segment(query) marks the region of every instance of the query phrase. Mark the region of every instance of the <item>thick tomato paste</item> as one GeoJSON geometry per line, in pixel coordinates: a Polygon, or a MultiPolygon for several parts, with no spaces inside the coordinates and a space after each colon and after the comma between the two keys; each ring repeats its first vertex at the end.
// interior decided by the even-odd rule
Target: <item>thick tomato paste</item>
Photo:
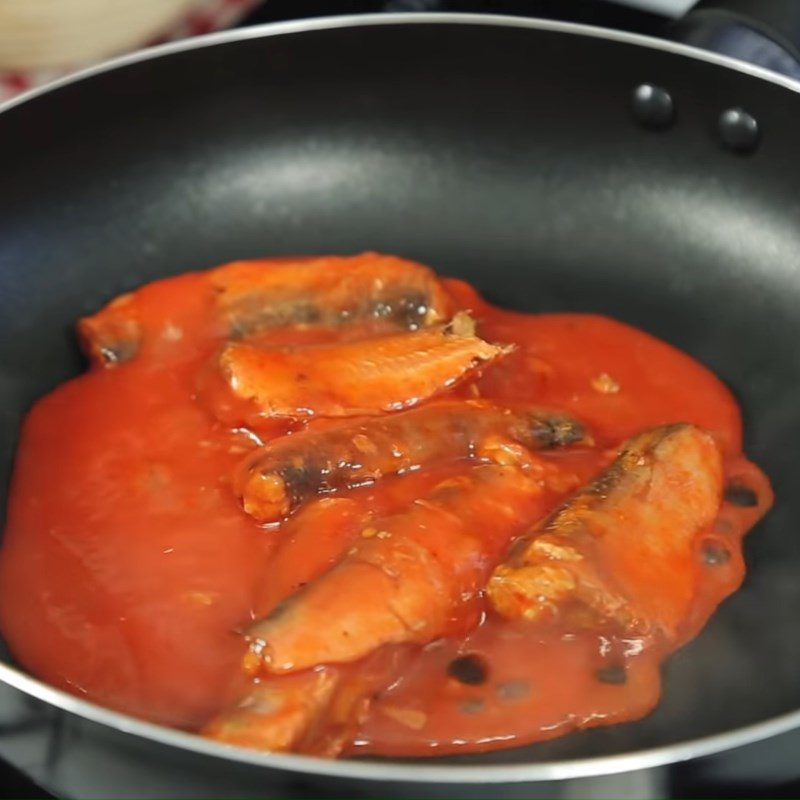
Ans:
{"type": "MultiPolygon", "coordinates": [[[[334,740],[345,708],[350,732],[336,746],[308,745],[310,751],[404,755],[487,750],[556,736],[577,728],[635,719],[659,700],[659,665],[668,652],[696,634],[721,600],[739,586],[744,574],[740,539],[772,503],[768,481],[741,453],[741,415],[729,390],[702,365],[670,345],[618,321],[586,314],[522,314],[491,307],[466,283],[446,279],[438,287],[454,310],[468,310],[482,342],[505,349],[461,362],[456,352],[441,387],[427,381],[424,364],[384,376],[379,409],[358,409],[360,371],[343,395],[335,384],[342,367],[326,356],[325,393],[315,394],[316,366],[280,372],[283,400],[299,409],[266,414],[257,397],[237,395],[220,366],[220,351],[230,339],[264,353],[348,342],[358,344],[382,336],[426,329],[425,310],[407,299],[402,324],[394,325],[383,307],[370,309],[365,323],[303,307],[248,330],[222,322],[207,272],[159,280],[118,301],[106,330],[129,344],[115,349],[100,336],[87,345],[96,360],[91,369],[42,398],[26,417],[18,450],[0,564],[0,623],[14,655],[33,675],[84,698],[157,723],[198,731],[242,692],[248,648],[242,631],[328,571],[362,540],[383,534],[367,521],[394,516],[490,456],[470,453],[302,498],[301,506],[268,522],[247,513],[233,484],[243,462],[262,446],[302,430],[336,426],[325,410],[348,408],[368,422],[429,402],[470,401],[513,407],[529,404],[573,415],[591,435],[573,447],[534,453],[535,468],[548,477],[535,494],[519,493],[513,518],[499,519],[491,502],[457,502],[442,512],[441,537],[451,536],[447,515],[467,514],[481,557],[469,562],[469,585],[428,640],[424,631],[370,651],[368,636],[365,653],[332,668],[352,684],[368,687],[356,702],[319,712],[314,742],[334,740]],[[622,442],[648,428],[680,421],[709,431],[723,457],[725,492],[715,520],[694,536],[689,563],[694,587],[686,613],[670,638],[616,627],[606,619],[578,626],[556,618],[541,623],[503,618],[493,610],[481,585],[514,539],[608,465],[622,442]],[[386,403],[394,380],[412,388],[395,409],[386,403]]],[[[345,582],[333,601],[349,614],[386,602],[369,577],[345,582]]],[[[332,617],[312,610],[304,617],[308,644],[332,617]]],[[[306,674],[283,664],[289,676],[268,678],[279,689],[306,674]]],[[[284,262],[260,262],[250,269],[280,269],[284,262]]],[[[328,286],[325,303],[345,302],[328,286]]],[[[454,544],[443,538],[452,561],[454,544]]],[[[474,492],[494,490],[476,482],[474,492]]]]}

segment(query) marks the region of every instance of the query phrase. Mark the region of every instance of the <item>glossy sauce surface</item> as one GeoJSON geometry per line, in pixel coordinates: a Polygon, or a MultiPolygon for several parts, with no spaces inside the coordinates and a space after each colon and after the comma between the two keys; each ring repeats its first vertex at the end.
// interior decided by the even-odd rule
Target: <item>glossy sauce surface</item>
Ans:
{"type": "MultiPolygon", "coordinates": [[[[157,722],[196,731],[229,700],[243,656],[242,628],[335,564],[354,544],[368,519],[398,512],[445,479],[463,472],[463,464],[446,462],[319,498],[282,523],[261,525],[244,513],[230,486],[238,464],[257,444],[307,425],[323,427],[331,421],[266,420],[247,402],[232,396],[211,366],[225,338],[211,311],[211,294],[203,274],[190,274],[144,286],[134,295],[143,332],[137,356],[111,369],[96,366],[39,401],[26,418],[18,451],[0,564],[0,624],[16,658],[36,676],[82,697],[157,722]]],[[[525,502],[516,531],[494,529],[492,518],[475,521],[485,532],[484,559],[474,574],[485,577],[512,538],[608,464],[623,440],[650,426],[681,420],[711,431],[723,454],[728,485],[744,487],[746,502],[731,489],[714,526],[697,538],[694,565],[699,587],[678,640],[694,637],[721,600],[740,585],[744,572],[740,539],[766,510],[772,499],[767,479],[741,454],[741,419],[734,397],[716,377],[690,357],[639,330],[600,316],[572,314],[526,315],[492,308],[463,282],[445,282],[456,308],[471,310],[485,341],[518,345],[516,350],[449,394],[513,404],[527,402],[572,413],[590,429],[595,445],[535,455],[545,488],[525,502]]],[[[347,752],[403,755],[491,749],[560,735],[572,729],[638,718],[655,706],[660,692],[659,667],[669,648],[656,638],[629,639],[610,629],[574,632],[501,620],[492,614],[478,588],[449,623],[448,635],[424,646],[388,646],[401,668],[375,697],[347,752]]],[[[257,335],[259,345],[317,344],[365,334],[364,329],[284,328],[257,335]]],[[[373,669],[371,659],[337,668],[348,674],[373,669]]]]}

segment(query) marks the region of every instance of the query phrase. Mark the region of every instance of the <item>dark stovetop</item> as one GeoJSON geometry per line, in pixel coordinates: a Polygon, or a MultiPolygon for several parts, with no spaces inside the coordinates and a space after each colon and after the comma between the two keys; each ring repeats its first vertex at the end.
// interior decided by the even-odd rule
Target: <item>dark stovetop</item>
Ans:
{"type": "MultiPolygon", "coordinates": [[[[241,25],[245,26],[275,21],[321,16],[389,11],[450,11],[510,14],[561,19],[652,34],[657,34],[664,24],[664,18],[603,0],[269,0],[248,15],[241,25]]],[[[670,769],[666,796],[703,798],[722,797],[800,797],[800,784],[796,783],[765,786],[709,779],[702,769],[690,764],[670,769]]],[[[53,798],[10,765],[0,759],[0,798],[53,798]]]]}

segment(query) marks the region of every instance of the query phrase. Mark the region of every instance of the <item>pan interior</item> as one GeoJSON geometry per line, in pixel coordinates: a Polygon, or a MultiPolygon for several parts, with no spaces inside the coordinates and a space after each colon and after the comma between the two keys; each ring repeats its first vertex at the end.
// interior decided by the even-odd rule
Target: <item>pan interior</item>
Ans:
{"type": "Polygon", "coordinates": [[[700,637],[672,658],[666,670],[663,703],[642,722],[577,734],[550,743],[450,761],[458,763],[526,763],[625,753],[720,733],[800,709],[800,638],[796,634],[800,563],[800,460],[795,453],[800,437],[800,176],[796,144],[800,139],[800,95],[747,75],[667,52],[555,31],[451,24],[399,25],[322,30],[226,43],[136,63],[74,83],[15,107],[0,116],[0,447],[5,487],[20,417],[35,398],[81,369],[71,330],[73,320],[115,294],[157,277],[264,254],[389,251],[427,262],[443,273],[473,281],[493,302],[526,311],[585,310],[613,315],[663,337],[706,363],[736,391],[745,412],[747,452],[771,475],[777,495],[776,508],[747,542],[749,573],[743,589],[725,603],[700,637]],[[645,131],[628,112],[631,90],[645,80],[669,89],[679,112],[670,130],[645,131]],[[716,138],[716,117],[729,106],[742,106],[758,119],[764,136],[756,153],[733,155],[716,138]]]}

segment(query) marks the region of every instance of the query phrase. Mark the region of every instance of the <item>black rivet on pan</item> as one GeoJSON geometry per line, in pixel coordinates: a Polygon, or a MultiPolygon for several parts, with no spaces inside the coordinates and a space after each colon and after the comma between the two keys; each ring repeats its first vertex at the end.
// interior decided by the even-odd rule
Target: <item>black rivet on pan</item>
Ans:
{"type": "Polygon", "coordinates": [[[749,153],[755,150],[760,138],[759,126],[755,118],[751,114],[738,107],[724,110],[719,118],[718,125],[719,134],[724,144],[734,152],[743,153],[749,153]]]}
{"type": "Polygon", "coordinates": [[[675,120],[675,107],[671,96],[665,89],[649,83],[643,83],[634,89],[632,97],[632,109],[635,117],[644,127],[655,129],[663,129],[669,127],[675,120]]]}

